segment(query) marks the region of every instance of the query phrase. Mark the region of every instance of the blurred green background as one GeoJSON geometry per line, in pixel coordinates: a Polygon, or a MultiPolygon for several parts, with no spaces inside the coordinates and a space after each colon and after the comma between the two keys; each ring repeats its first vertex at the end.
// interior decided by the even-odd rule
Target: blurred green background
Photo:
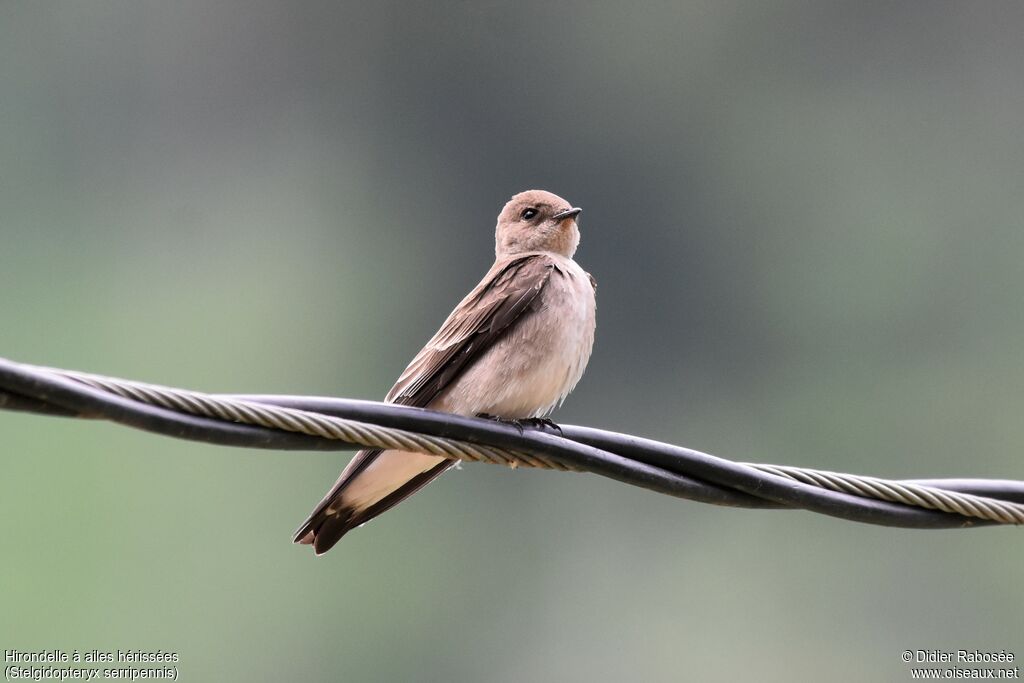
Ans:
{"type": "MultiPolygon", "coordinates": [[[[6,0],[0,11],[0,356],[210,391],[296,393],[378,398],[492,260],[494,217],[509,195],[532,186],[549,189],[585,208],[578,261],[598,280],[598,339],[587,375],[555,419],[647,435],[734,458],[894,477],[1021,477],[1024,436],[1024,5],[1014,2],[327,2],[102,0],[45,3],[6,0]]],[[[1003,648],[1024,657],[1021,575],[1024,539],[1016,528],[929,532],[873,528],[799,512],[723,510],[655,495],[598,478],[467,465],[348,538],[322,559],[289,542],[291,533],[333,481],[348,455],[235,450],[166,439],[114,426],[0,413],[4,491],[0,499],[0,648],[177,650],[183,681],[909,680],[902,649],[1003,648]]]]}

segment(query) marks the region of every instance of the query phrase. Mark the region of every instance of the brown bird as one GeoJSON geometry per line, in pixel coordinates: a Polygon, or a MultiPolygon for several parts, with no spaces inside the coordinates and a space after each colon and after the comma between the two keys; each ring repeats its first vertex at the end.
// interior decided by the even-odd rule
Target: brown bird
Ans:
{"type": "MultiPolygon", "coordinates": [[[[595,282],[572,258],[580,240],[577,218],[582,210],[547,191],[531,190],[513,196],[499,213],[496,229],[496,260],[482,280],[457,306],[430,341],[409,364],[384,401],[471,416],[485,414],[504,419],[543,418],[563,401],[580,379],[591,355],[595,326],[595,282]]],[[[386,511],[423,487],[454,464],[452,459],[402,451],[369,449],[356,453],[335,484],[295,534],[294,542],[312,545],[317,555],[327,552],[346,532],[386,511]]]]}

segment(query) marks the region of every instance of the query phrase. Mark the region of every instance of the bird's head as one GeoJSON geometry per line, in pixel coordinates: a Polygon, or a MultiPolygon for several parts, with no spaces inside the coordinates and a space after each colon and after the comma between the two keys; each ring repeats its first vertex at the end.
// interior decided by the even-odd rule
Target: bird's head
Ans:
{"type": "Polygon", "coordinates": [[[496,230],[496,254],[499,258],[526,252],[550,252],[572,258],[580,239],[577,218],[582,209],[573,207],[567,201],[552,193],[541,190],[529,190],[515,195],[506,204],[498,216],[496,230]]]}

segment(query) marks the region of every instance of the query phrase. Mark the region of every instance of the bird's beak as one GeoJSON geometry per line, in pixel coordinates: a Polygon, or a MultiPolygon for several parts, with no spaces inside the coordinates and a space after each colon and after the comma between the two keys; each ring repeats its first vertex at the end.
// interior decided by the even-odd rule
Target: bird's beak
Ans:
{"type": "Polygon", "coordinates": [[[582,208],[572,208],[565,210],[558,213],[551,218],[556,221],[560,221],[569,218],[574,218],[582,212],[582,208]]]}

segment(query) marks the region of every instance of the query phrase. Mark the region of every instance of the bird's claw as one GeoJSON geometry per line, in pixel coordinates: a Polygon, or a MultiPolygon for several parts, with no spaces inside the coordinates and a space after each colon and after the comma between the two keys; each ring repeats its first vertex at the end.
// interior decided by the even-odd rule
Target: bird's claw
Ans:
{"type": "Polygon", "coordinates": [[[526,428],[536,429],[542,431],[550,430],[557,431],[561,437],[562,431],[558,424],[547,418],[506,419],[486,413],[478,413],[476,417],[514,426],[516,427],[520,434],[523,434],[526,428]]]}
{"type": "Polygon", "coordinates": [[[476,418],[484,419],[500,423],[501,424],[509,424],[515,426],[521,435],[523,432],[522,426],[518,420],[509,420],[487,413],[476,413],[476,418]]]}
{"type": "Polygon", "coordinates": [[[552,431],[557,431],[560,436],[562,436],[562,431],[559,425],[549,418],[529,418],[521,422],[541,431],[551,430],[552,431]]]}

